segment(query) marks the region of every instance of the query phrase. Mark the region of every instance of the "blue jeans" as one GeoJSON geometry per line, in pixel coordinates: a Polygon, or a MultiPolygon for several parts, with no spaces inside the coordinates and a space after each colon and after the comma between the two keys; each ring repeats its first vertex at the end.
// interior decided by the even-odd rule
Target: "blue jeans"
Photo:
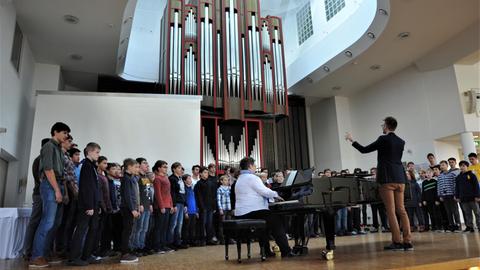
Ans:
{"type": "Polygon", "coordinates": [[[336,222],[336,233],[343,233],[347,232],[347,218],[348,212],[346,207],[342,208],[337,211],[336,222]]]}
{"type": "Polygon", "coordinates": [[[139,249],[143,249],[145,246],[145,240],[146,234],[148,230],[151,213],[148,209],[145,209],[145,210],[141,215],[139,219],[136,222],[137,225],[135,233],[135,239],[134,244],[135,242],[135,248],[139,249]]]}
{"type": "Polygon", "coordinates": [[[50,184],[47,179],[42,179],[40,186],[40,191],[42,202],[42,216],[36,232],[33,243],[32,258],[33,259],[46,256],[45,252],[47,249],[47,237],[54,225],[57,212],[58,205],[55,199],[55,192],[53,188],[50,184]]]}
{"type": "Polygon", "coordinates": [[[183,223],[184,213],[184,206],[183,204],[179,204],[177,203],[175,207],[176,207],[177,211],[175,213],[171,215],[167,237],[167,243],[170,244],[180,245],[181,243],[181,235],[183,223]]]}

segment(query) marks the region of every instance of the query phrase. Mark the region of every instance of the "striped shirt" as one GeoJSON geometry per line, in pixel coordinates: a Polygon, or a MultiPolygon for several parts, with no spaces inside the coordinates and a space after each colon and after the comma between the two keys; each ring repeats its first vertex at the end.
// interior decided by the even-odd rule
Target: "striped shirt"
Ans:
{"type": "Polygon", "coordinates": [[[438,183],[437,193],[439,197],[449,196],[453,196],[455,193],[455,182],[456,174],[453,172],[442,172],[438,177],[437,181],[438,183]]]}

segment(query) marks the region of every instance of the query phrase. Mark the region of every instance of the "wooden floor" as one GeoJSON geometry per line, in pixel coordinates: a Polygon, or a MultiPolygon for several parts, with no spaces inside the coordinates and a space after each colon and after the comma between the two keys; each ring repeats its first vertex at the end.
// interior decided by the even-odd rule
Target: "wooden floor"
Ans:
{"type": "MultiPolygon", "coordinates": [[[[128,270],[139,269],[145,270],[168,269],[213,269],[217,270],[228,269],[311,269],[319,270],[324,269],[420,269],[424,270],[433,269],[437,270],[446,269],[467,269],[480,266],[480,233],[427,233],[414,233],[414,239],[415,251],[407,252],[400,251],[394,252],[383,251],[383,246],[390,242],[390,234],[382,233],[337,238],[337,248],[334,261],[326,261],[321,258],[321,250],[324,246],[324,238],[311,239],[309,252],[307,256],[289,259],[274,258],[260,263],[258,245],[254,244],[252,249],[253,259],[245,260],[239,265],[236,261],[236,246],[230,246],[231,261],[224,261],[224,246],[199,247],[182,250],[169,254],[148,256],[140,258],[139,264],[121,265],[113,259],[98,265],[91,265],[84,269],[93,270],[122,269],[128,270]]],[[[27,264],[19,260],[0,260],[0,270],[7,269],[27,269],[27,264]]],[[[59,265],[55,265],[50,269],[82,269],[59,265]]],[[[243,247],[244,254],[246,258],[246,247],[243,247]]]]}

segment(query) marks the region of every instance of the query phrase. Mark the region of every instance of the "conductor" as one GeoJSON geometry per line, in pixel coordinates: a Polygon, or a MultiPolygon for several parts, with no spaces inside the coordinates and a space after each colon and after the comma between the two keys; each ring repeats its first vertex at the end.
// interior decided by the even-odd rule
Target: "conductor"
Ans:
{"type": "Polygon", "coordinates": [[[363,146],[353,139],[352,135],[348,132],[345,136],[346,140],[351,142],[353,147],[363,154],[377,151],[377,181],[380,185],[379,192],[386,209],[388,220],[392,235],[392,243],[384,248],[386,250],[403,250],[408,251],[413,250],[413,246],[411,242],[411,233],[409,220],[404,205],[404,195],[406,176],[404,168],[401,161],[403,153],[405,142],[393,132],[397,129],[397,122],[395,118],[391,117],[386,117],[383,121],[382,127],[383,133],[376,141],[367,146],[363,146]],[[401,237],[397,216],[399,217],[402,226],[403,234],[403,242],[401,237]]]}

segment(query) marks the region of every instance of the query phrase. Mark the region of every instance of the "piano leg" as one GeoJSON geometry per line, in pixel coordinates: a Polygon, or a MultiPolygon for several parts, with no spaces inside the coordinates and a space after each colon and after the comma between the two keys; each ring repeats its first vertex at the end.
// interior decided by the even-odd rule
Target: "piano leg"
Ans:
{"type": "Polygon", "coordinates": [[[237,252],[238,258],[237,256],[238,260],[237,258],[238,263],[241,263],[241,243],[242,243],[241,239],[238,239],[237,244],[236,242],[237,246],[237,252]]]}

